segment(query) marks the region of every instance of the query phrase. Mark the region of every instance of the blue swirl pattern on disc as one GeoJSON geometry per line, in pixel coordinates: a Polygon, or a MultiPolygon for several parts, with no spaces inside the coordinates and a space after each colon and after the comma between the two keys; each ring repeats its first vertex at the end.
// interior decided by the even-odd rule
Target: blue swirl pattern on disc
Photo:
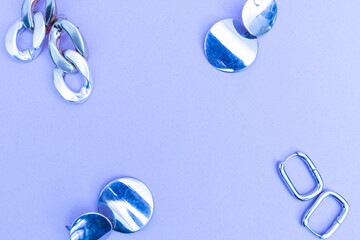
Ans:
{"type": "Polygon", "coordinates": [[[276,21],[277,15],[277,3],[273,0],[248,0],[244,6],[242,13],[242,18],[244,25],[248,32],[254,36],[259,37],[271,30],[274,25],[276,21]]]}
{"type": "Polygon", "coordinates": [[[133,178],[121,178],[112,182],[105,187],[99,197],[98,208],[99,212],[109,218],[112,223],[114,230],[125,233],[132,233],[138,231],[147,225],[151,218],[152,217],[154,204],[152,194],[145,184],[138,180],[133,178]]]}
{"type": "Polygon", "coordinates": [[[258,40],[247,32],[243,25],[241,20],[237,19],[226,19],[216,23],[209,31],[206,37],[204,46],[207,59],[212,66],[221,71],[228,72],[237,72],[251,65],[256,58],[258,51],[258,40]]]}

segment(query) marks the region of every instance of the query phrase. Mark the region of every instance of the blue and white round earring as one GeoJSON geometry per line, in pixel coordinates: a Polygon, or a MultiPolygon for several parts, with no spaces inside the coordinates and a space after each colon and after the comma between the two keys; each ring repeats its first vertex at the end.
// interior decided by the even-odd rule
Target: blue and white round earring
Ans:
{"type": "Polygon", "coordinates": [[[225,19],[220,21],[213,25],[207,34],[205,39],[204,48],[206,57],[210,64],[220,71],[227,72],[237,72],[251,65],[255,61],[258,51],[258,38],[271,30],[275,23],[277,15],[277,5],[275,0],[248,0],[243,8],[242,15],[242,19],[225,19]]]}
{"type": "Polygon", "coordinates": [[[153,215],[154,203],[152,195],[147,186],[142,182],[134,178],[120,178],[108,184],[101,192],[98,202],[98,209],[99,213],[88,213],[81,216],[75,220],[71,227],[67,227],[70,232],[70,240],[106,240],[110,235],[112,230],[124,233],[133,233],[139,231],[147,225],[153,215]]]}

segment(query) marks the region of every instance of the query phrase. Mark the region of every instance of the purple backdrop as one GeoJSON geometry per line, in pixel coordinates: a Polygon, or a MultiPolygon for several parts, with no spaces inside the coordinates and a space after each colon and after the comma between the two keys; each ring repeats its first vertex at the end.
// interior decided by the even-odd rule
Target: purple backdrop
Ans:
{"type": "MultiPolygon", "coordinates": [[[[280,179],[275,164],[297,150],[305,151],[313,160],[322,174],[326,188],[337,191],[347,199],[351,206],[350,214],[333,239],[349,239],[358,231],[360,215],[359,202],[360,163],[357,159],[360,154],[360,83],[359,79],[360,51],[356,40],[360,37],[358,11],[360,3],[348,0],[340,2],[278,1],[279,12],[277,24],[272,31],[260,39],[260,50],[257,60],[249,69],[237,74],[226,74],[213,69],[205,59],[202,46],[205,35],[211,25],[224,18],[239,17],[245,0],[184,0],[180,1],[116,0],[103,1],[87,0],[75,1],[63,0],[58,2],[59,11],[80,28],[89,46],[89,63],[94,74],[95,88],[90,100],[81,106],[64,102],[54,88],[52,81],[53,64],[46,48],[36,61],[25,64],[17,63],[7,55],[4,45],[0,49],[1,80],[0,85],[0,239],[68,239],[68,233],[64,226],[83,213],[96,210],[97,197],[104,185],[115,178],[122,176],[133,176],[145,182],[153,192],[155,203],[154,217],[146,228],[132,236],[114,232],[110,239],[156,240],[211,239],[256,239],[299,240],[316,238],[300,224],[303,213],[312,202],[300,202],[292,197],[280,179]]],[[[0,17],[0,40],[4,41],[7,28],[19,18],[22,1],[2,1],[2,13],[0,17]]],[[[327,200],[314,217],[312,225],[320,230],[325,228],[335,216],[339,208],[334,201],[327,200]]],[[[312,180],[301,162],[293,160],[289,165],[289,171],[300,190],[311,189],[312,180]]]]}

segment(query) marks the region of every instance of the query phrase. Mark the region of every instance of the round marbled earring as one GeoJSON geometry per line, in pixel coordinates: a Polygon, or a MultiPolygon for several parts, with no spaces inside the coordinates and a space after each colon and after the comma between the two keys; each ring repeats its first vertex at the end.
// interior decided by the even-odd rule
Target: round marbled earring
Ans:
{"type": "Polygon", "coordinates": [[[71,227],[67,227],[70,232],[70,240],[106,240],[110,235],[112,230],[125,233],[133,233],[139,231],[147,225],[151,218],[153,213],[154,205],[152,194],[146,185],[142,182],[133,178],[120,178],[109,183],[101,192],[98,203],[98,209],[99,213],[88,213],[81,216],[75,220],[71,227]]]}
{"type": "Polygon", "coordinates": [[[205,39],[204,48],[206,57],[210,64],[220,71],[227,72],[237,72],[251,65],[255,61],[258,51],[258,38],[268,32],[274,26],[277,16],[277,3],[273,0],[248,0],[244,6],[242,13],[242,19],[225,19],[220,21],[213,25],[207,34],[205,39]]]}

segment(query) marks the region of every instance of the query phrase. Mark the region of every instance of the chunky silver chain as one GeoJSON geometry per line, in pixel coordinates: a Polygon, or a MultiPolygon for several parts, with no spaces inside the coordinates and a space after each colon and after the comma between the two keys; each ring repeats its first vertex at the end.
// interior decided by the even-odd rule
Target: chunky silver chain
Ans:
{"type": "Polygon", "coordinates": [[[65,100],[79,103],[83,102],[88,98],[92,91],[93,87],[93,82],[92,75],[87,62],[88,51],[86,43],[83,37],[77,28],[72,23],[67,20],[60,18],[55,22],[50,31],[49,36],[49,51],[52,59],[56,66],[54,70],[54,83],[56,88],[65,100]],[[82,88],[79,92],[75,92],[68,88],[64,80],[64,73],[73,73],[75,72],[80,72],[84,79],[82,88]],[[70,37],[75,47],[76,51],[72,50],[66,50],[63,52],[59,49],[60,43],[60,38],[62,31],[65,31],[70,37]]]}
{"type": "Polygon", "coordinates": [[[40,0],[24,0],[21,13],[21,18],[14,23],[10,28],[7,33],[5,41],[6,48],[9,54],[14,58],[22,62],[28,62],[32,60],[38,56],[42,49],[46,34],[46,27],[50,27],[56,18],[57,13],[55,0],[46,0],[46,15],[45,20],[41,12],[34,12],[33,10],[39,1],[40,0]],[[32,45],[27,49],[20,51],[17,45],[17,41],[18,35],[26,29],[33,32],[33,40],[32,45]]]}
{"type": "Polygon", "coordinates": [[[34,12],[34,7],[38,4],[39,0],[24,0],[21,12],[21,18],[10,27],[7,33],[5,41],[6,48],[9,54],[15,59],[22,62],[29,62],[36,58],[42,50],[45,38],[47,32],[49,32],[49,50],[51,58],[56,66],[53,73],[53,79],[55,87],[62,97],[70,102],[81,103],[87,100],[91,93],[94,85],[92,75],[87,61],[88,51],[86,43],[83,37],[77,27],[67,20],[62,18],[57,18],[57,13],[56,0],[46,0],[45,4],[45,19],[41,12],[34,12]],[[76,92],[70,89],[67,85],[64,79],[66,73],[78,73],[82,74],[84,80],[80,91],[76,92]],[[31,46],[24,50],[20,50],[17,43],[18,36],[25,30],[33,31],[33,41],[31,46]],[[60,46],[60,40],[63,30],[69,35],[75,47],[76,51],[72,50],[61,51],[60,46]]]}
{"type": "MultiPolygon", "coordinates": [[[[34,12],[33,10],[39,1],[40,0],[24,0],[24,1],[21,14],[22,18],[21,17],[24,27],[29,30],[33,31],[35,27],[34,17],[33,16],[34,12]]],[[[48,27],[52,25],[55,21],[57,16],[57,13],[56,0],[46,0],[45,17],[45,25],[48,27]]]]}

